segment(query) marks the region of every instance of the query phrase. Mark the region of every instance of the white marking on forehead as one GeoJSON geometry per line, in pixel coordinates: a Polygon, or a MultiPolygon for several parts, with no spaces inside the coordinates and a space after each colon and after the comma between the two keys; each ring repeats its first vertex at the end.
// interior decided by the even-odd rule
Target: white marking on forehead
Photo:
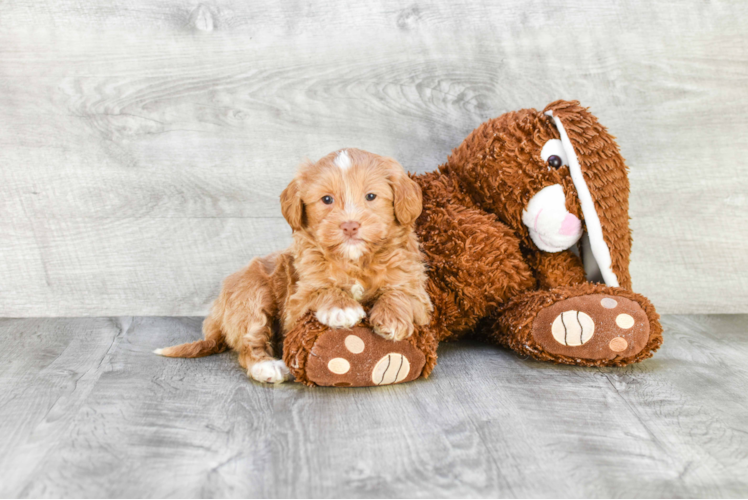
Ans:
{"type": "Polygon", "coordinates": [[[343,150],[339,152],[334,161],[335,165],[339,167],[342,170],[346,170],[351,167],[351,160],[347,150],[343,150]]]}

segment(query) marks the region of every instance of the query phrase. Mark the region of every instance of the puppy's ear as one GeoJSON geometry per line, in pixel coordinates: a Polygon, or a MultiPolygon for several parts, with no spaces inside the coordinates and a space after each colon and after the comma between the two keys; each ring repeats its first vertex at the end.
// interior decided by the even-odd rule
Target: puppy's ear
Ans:
{"type": "Polygon", "coordinates": [[[299,187],[299,181],[296,177],[284,190],[280,196],[282,213],[284,217],[294,231],[302,229],[304,213],[304,208],[299,187]]]}
{"type": "Polygon", "coordinates": [[[390,181],[392,186],[394,197],[394,208],[395,216],[399,223],[406,226],[416,220],[422,211],[422,194],[420,186],[413,180],[409,177],[401,165],[394,160],[390,160],[390,181]]]}

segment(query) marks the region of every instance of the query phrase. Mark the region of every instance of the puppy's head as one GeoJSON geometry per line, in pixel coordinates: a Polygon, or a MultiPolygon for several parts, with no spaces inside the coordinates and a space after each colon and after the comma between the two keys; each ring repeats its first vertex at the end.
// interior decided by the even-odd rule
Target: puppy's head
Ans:
{"type": "Polygon", "coordinates": [[[294,231],[304,231],[328,252],[353,260],[374,251],[399,233],[411,231],[413,223],[422,211],[421,189],[410,177],[396,160],[355,149],[346,149],[329,154],[315,163],[308,162],[301,165],[295,178],[281,195],[282,213],[294,231]]]}

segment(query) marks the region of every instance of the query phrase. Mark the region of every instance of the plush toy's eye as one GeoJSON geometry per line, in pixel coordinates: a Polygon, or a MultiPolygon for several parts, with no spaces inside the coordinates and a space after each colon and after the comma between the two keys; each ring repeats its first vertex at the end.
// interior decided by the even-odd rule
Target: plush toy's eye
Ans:
{"type": "Polygon", "coordinates": [[[541,151],[541,158],[546,163],[548,170],[561,168],[564,165],[568,165],[568,163],[562,142],[558,139],[551,139],[545,143],[541,151]]]}
{"type": "Polygon", "coordinates": [[[548,166],[552,167],[552,168],[556,169],[560,168],[563,164],[563,161],[561,157],[557,155],[552,155],[548,157],[547,162],[548,166]]]}
{"type": "Polygon", "coordinates": [[[368,193],[366,196],[366,200],[369,201],[373,201],[376,197],[377,195],[373,193],[368,193]]]}
{"type": "Polygon", "coordinates": [[[332,196],[327,195],[323,197],[322,198],[321,200],[324,204],[329,205],[333,203],[333,201],[334,201],[332,196]]]}

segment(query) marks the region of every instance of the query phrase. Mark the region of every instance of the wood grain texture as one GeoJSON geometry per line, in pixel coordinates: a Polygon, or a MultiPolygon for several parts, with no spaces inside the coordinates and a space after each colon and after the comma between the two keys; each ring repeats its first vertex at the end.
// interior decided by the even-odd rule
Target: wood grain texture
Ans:
{"type": "Polygon", "coordinates": [[[264,386],[247,380],[231,352],[197,360],[169,360],[151,354],[151,349],[199,337],[199,318],[0,319],[0,350],[6,354],[0,369],[0,497],[671,497],[745,497],[748,493],[748,432],[745,358],[748,354],[748,316],[665,316],[666,343],[654,359],[622,369],[573,368],[530,361],[488,345],[457,343],[440,346],[440,362],[430,379],[397,386],[355,389],[307,388],[298,384],[264,386]]]}
{"type": "Polygon", "coordinates": [[[354,146],[396,157],[412,171],[431,171],[478,123],[507,111],[542,106],[558,98],[580,99],[616,134],[631,168],[631,215],[635,239],[632,272],[636,290],[650,297],[662,312],[748,312],[748,199],[748,115],[748,36],[744,24],[748,3],[722,0],[684,7],[675,2],[602,2],[579,0],[563,5],[551,1],[349,2],[328,0],[314,3],[227,0],[214,2],[127,0],[113,4],[105,0],[40,2],[19,0],[3,6],[0,43],[0,316],[108,315],[203,315],[222,278],[255,255],[286,245],[289,231],[280,216],[278,197],[302,157],[316,158],[339,147],[354,146]]]}

